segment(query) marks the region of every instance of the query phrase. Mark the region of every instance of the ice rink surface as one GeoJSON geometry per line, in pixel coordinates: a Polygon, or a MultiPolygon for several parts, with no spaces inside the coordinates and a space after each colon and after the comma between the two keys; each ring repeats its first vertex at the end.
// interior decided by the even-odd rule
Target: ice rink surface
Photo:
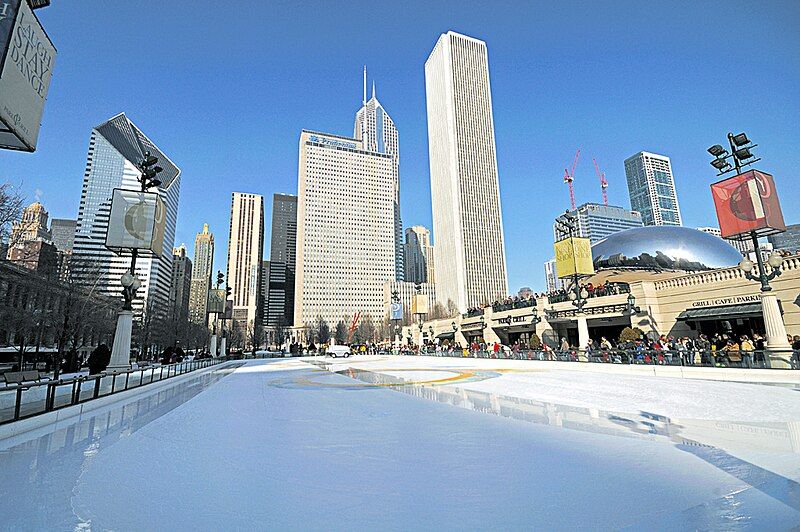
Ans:
{"type": "Polygon", "coordinates": [[[780,530],[800,526],[800,392],[786,387],[539,369],[531,362],[415,357],[355,357],[341,362],[328,359],[253,361],[187,378],[154,393],[123,401],[52,427],[0,441],[0,472],[5,490],[0,500],[0,528],[11,530],[141,530],[390,529],[395,530],[478,529],[780,530]]]}

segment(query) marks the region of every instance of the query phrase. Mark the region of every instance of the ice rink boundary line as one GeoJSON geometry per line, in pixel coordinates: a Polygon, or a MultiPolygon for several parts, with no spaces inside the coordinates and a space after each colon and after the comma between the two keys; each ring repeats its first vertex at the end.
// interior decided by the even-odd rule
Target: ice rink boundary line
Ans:
{"type": "Polygon", "coordinates": [[[77,404],[69,406],[9,423],[0,426],[0,442],[16,436],[58,423],[69,421],[86,413],[120,402],[126,402],[131,399],[149,395],[170,386],[181,383],[190,378],[195,378],[203,375],[212,370],[218,370],[228,368],[233,364],[237,364],[237,361],[228,361],[221,364],[210,366],[174,377],[139,386],[77,404]]]}
{"type": "MultiPolygon", "coordinates": [[[[755,384],[800,384],[800,370],[767,369],[717,368],[703,367],[597,363],[504,359],[464,357],[389,355],[380,355],[394,360],[408,359],[412,361],[420,358],[442,360],[443,366],[448,364],[459,365],[459,361],[474,360],[486,365],[475,365],[476,368],[484,369],[494,367],[513,369],[581,371],[588,372],[640,376],[649,376],[721,381],[755,384]]],[[[377,357],[368,356],[353,356],[347,359],[338,359],[324,358],[328,363],[345,365],[371,361],[377,357]]],[[[299,360],[311,361],[311,357],[304,357],[299,360]]],[[[429,369],[435,369],[434,365],[429,369]]]]}

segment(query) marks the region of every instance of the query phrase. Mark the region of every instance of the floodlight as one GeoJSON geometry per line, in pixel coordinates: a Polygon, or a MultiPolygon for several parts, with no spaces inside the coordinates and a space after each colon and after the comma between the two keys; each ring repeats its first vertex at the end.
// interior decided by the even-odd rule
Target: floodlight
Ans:
{"type": "Polygon", "coordinates": [[[743,131],[742,133],[735,135],[732,136],[732,140],[734,144],[738,147],[738,146],[742,146],[750,143],[750,141],[747,136],[743,131]]]}
{"type": "Polygon", "coordinates": [[[718,145],[711,146],[707,151],[712,155],[716,157],[719,157],[725,154],[727,154],[727,152],[721,145],[717,144],[718,145]]]}
{"type": "Polygon", "coordinates": [[[148,187],[157,187],[161,185],[162,183],[160,180],[156,179],[152,179],[149,183],[148,187]]]}
{"type": "Polygon", "coordinates": [[[734,154],[738,160],[742,161],[750,158],[754,156],[751,152],[749,147],[745,147],[743,148],[737,149],[734,153],[734,154]]]}
{"type": "Polygon", "coordinates": [[[710,164],[720,171],[726,169],[724,168],[730,167],[730,163],[727,162],[727,160],[718,158],[719,159],[714,159],[710,164]]]}

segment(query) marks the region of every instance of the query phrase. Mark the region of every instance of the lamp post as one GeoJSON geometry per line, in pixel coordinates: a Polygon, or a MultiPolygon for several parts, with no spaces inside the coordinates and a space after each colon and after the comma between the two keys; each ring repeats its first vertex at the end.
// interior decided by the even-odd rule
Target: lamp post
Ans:
{"type": "MultiPolygon", "coordinates": [[[[396,341],[399,348],[401,341],[400,323],[402,319],[402,314],[400,319],[393,319],[394,326],[393,343],[396,341]]],[[[393,313],[396,306],[400,303],[400,298],[398,290],[394,290],[391,295],[392,306],[391,308],[393,313]]]]}
{"type": "MultiPolygon", "coordinates": [[[[746,255],[739,264],[739,268],[748,280],[752,280],[760,283],[762,310],[765,332],[765,347],[768,353],[766,359],[771,367],[791,367],[790,363],[783,355],[791,354],[791,346],[787,340],[785,326],[776,295],[772,291],[769,282],[781,274],[780,268],[784,259],[776,252],[772,252],[766,261],[772,270],[768,274],[759,248],[758,234],[754,229],[748,233],[756,256],[755,265],[746,255]]],[[[750,151],[758,144],[753,144],[743,131],[738,134],[728,133],[727,137],[729,144],[730,152],[718,144],[710,147],[707,151],[715,157],[710,163],[718,172],[717,177],[733,171],[740,175],[743,167],[748,166],[760,160],[750,151]],[[728,161],[733,160],[733,165],[728,161]]]]}
{"type": "MultiPolygon", "coordinates": [[[[580,286],[580,276],[577,272],[577,266],[575,272],[572,276],[572,287],[569,292],[568,296],[571,302],[577,309],[576,317],[578,333],[578,356],[580,361],[588,361],[584,351],[589,341],[589,334],[587,317],[583,310],[588,301],[588,291],[580,286]]],[[[577,216],[567,211],[556,219],[557,224],[561,230],[567,233],[569,238],[573,238],[578,229],[579,222],[577,216]]]]}
{"type": "MultiPolygon", "coordinates": [[[[120,281],[122,285],[124,302],[122,310],[118,314],[117,322],[108,369],[124,369],[130,367],[130,352],[133,318],[132,303],[140,286],[141,282],[137,276],[135,271],[138,249],[132,247],[130,269],[122,277],[120,281]]],[[[149,151],[145,151],[142,159],[137,165],[141,173],[137,179],[141,185],[140,192],[146,192],[151,188],[161,186],[161,182],[157,177],[164,169],[157,165],[159,159],[152,155],[149,151]]]]}

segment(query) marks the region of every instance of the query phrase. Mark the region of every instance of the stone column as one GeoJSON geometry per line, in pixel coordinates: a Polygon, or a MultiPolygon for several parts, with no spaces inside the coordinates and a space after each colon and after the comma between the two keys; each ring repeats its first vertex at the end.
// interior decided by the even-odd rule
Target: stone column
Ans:
{"type": "Polygon", "coordinates": [[[112,349],[111,358],[108,368],[110,370],[130,369],[130,361],[130,351],[132,332],[132,325],[133,313],[129,310],[123,310],[119,312],[112,349]]]}
{"type": "Polygon", "coordinates": [[[211,337],[209,350],[211,357],[217,357],[217,336],[218,335],[214,334],[211,337]]]}
{"type": "Polygon", "coordinates": [[[579,353],[578,356],[579,361],[584,362],[589,360],[584,350],[588,344],[589,338],[588,324],[586,316],[583,312],[577,315],[578,337],[579,337],[578,344],[579,353]]]}
{"type": "Polygon", "coordinates": [[[220,351],[219,356],[223,357],[226,356],[226,338],[224,335],[220,340],[220,351]]]}
{"type": "Polygon", "coordinates": [[[787,341],[785,325],[782,318],[776,295],[771,292],[764,292],[761,294],[763,318],[766,332],[765,347],[771,368],[786,368],[790,367],[789,361],[792,355],[791,346],[787,341]]]}

